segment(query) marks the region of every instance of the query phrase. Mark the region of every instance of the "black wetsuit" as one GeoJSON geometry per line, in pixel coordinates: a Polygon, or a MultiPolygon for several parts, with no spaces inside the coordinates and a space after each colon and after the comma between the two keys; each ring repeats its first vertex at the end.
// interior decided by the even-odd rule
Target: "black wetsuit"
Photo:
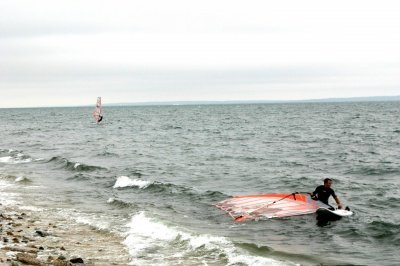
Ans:
{"type": "Polygon", "coordinates": [[[329,188],[325,188],[325,186],[323,185],[321,185],[317,187],[313,193],[313,195],[316,195],[317,199],[326,204],[329,205],[328,202],[329,196],[331,196],[332,195],[335,199],[336,197],[336,195],[333,189],[329,188]]]}

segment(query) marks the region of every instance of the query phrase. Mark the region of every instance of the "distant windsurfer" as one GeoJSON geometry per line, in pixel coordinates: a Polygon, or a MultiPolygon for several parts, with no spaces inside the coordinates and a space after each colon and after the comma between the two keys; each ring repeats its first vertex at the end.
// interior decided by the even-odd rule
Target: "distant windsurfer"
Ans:
{"type": "Polygon", "coordinates": [[[325,178],[327,179],[324,179],[324,185],[321,185],[316,188],[314,192],[308,193],[312,198],[320,201],[328,205],[329,205],[328,200],[331,195],[335,200],[337,204],[339,209],[342,209],[343,207],[339,199],[336,195],[334,191],[331,187],[333,181],[329,178],[325,178]]]}
{"type": "Polygon", "coordinates": [[[93,116],[97,124],[98,124],[102,121],[103,117],[102,112],[102,106],[101,97],[98,97],[97,100],[95,108],[93,112],[93,116]]]}

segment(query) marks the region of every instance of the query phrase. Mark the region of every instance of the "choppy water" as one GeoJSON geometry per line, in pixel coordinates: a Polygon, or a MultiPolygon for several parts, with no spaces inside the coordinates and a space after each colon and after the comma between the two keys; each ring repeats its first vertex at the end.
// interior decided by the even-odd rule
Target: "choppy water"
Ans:
{"type": "Polygon", "coordinates": [[[344,265],[398,265],[400,261],[398,253],[400,246],[400,102],[377,102],[373,103],[347,103],[171,106],[105,107],[104,121],[96,126],[91,117],[92,108],[0,109],[0,171],[1,203],[10,205],[20,203],[51,213],[55,212],[76,221],[121,234],[135,265],[344,265]],[[334,178],[333,188],[344,204],[350,206],[355,213],[352,217],[321,226],[317,225],[314,215],[253,222],[237,223],[212,205],[233,195],[278,192],[311,191],[327,177],[334,178]]]}

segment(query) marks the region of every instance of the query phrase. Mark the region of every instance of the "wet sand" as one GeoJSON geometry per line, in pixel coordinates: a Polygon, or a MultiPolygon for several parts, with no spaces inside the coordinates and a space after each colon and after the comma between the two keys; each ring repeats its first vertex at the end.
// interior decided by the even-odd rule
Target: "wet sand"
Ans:
{"type": "Polygon", "coordinates": [[[128,251],[122,243],[124,237],[107,232],[103,232],[88,225],[74,224],[62,218],[55,217],[51,217],[46,213],[38,211],[20,210],[0,205],[0,265],[54,265],[58,266],[65,265],[98,265],[102,266],[115,265],[128,265],[130,260],[128,251]]]}

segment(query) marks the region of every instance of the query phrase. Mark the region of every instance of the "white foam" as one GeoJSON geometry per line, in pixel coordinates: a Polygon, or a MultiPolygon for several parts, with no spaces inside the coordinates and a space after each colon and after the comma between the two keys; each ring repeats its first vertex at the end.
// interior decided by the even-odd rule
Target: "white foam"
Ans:
{"type": "Polygon", "coordinates": [[[27,163],[32,161],[32,158],[27,158],[23,159],[23,155],[18,154],[17,157],[18,158],[15,158],[11,156],[0,157],[0,163],[13,164],[23,163],[27,163]]]}
{"type": "Polygon", "coordinates": [[[290,265],[295,266],[299,266],[300,264],[293,263],[289,262],[279,261],[273,259],[248,255],[237,255],[235,256],[230,256],[228,265],[241,265],[262,266],[268,265],[275,266],[286,266],[290,265]]]}
{"type": "Polygon", "coordinates": [[[26,179],[24,178],[26,177],[21,176],[19,178],[18,176],[15,180],[15,182],[20,182],[26,179]]]}
{"type": "Polygon", "coordinates": [[[10,156],[6,156],[4,157],[0,157],[0,162],[3,163],[10,163],[12,161],[12,157],[10,156]]]}
{"type": "Polygon", "coordinates": [[[45,209],[33,206],[20,206],[19,209],[24,210],[38,212],[40,212],[44,210],[45,209]]]}
{"type": "Polygon", "coordinates": [[[0,192],[1,190],[0,204],[4,206],[13,206],[17,205],[18,202],[17,201],[18,194],[10,192],[5,192],[6,189],[13,186],[12,184],[0,180],[0,192]]]}
{"type": "Polygon", "coordinates": [[[74,167],[75,169],[81,165],[80,163],[75,163],[74,167]]]}
{"type": "Polygon", "coordinates": [[[109,228],[109,223],[104,220],[105,219],[101,219],[94,217],[83,216],[81,213],[81,216],[77,216],[74,220],[78,223],[89,225],[99,229],[104,230],[109,228]]]}
{"type": "Polygon", "coordinates": [[[142,188],[140,189],[148,187],[152,182],[144,180],[134,179],[133,180],[126,176],[122,176],[118,177],[113,187],[114,188],[132,187],[131,186],[142,188]]]}
{"type": "Polygon", "coordinates": [[[228,265],[234,265],[238,264],[249,265],[270,265],[274,266],[281,265],[297,265],[289,262],[284,262],[264,257],[250,255],[244,250],[239,249],[230,241],[224,237],[220,237],[203,234],[197,235],[177,229],[156,221],[147,217],[144,212],[140,212],[132,217],[131,221],[126,225],[129,229],[124,243],[128,248],[130,255],[135,259],[130,263],[141,265],[162,264],[166,258],[177,258],[182,259],[186,256],[189,259],[193,259],[193,252],[197,249],[206,249],[210,254],[213,253],[216,260],[209,263],[213,264],[217,263],[221,253],[225,254],[228,260],[228,265]],[[153,256],[147,251],[157,250],[157,254],[153,256]],[[181,242],[177,246],[177,241],[181,242]]]}
{"type": "Polygon", "coordinates": [[[103,217],[99,217],[98,215],[94,214],[79,213],[79,212],[73,210],[65,209],[59,209],[59,210],[58,214],[62,217],[66,219],[71,219],[77,223],[93,226],[94,227],[101,230],[105,230],[109,229],[110,225],[110,223],[106,220],[108,219],[103,219],[103,217]]]}
{"type": "Polygon", "coordinates": [[[0,199],[0,204],[4,206],[13,206],[17,205],[18,202],[16,200],[10,199],[0,199]]]}
{"type": "Polygon", "coordinates": [[[109,198],[107,201],[107,203],[111,203],[115,201],[115,198],[109,198]]]}
{"type": "MultiPolygon", "coordinates": [[[[146,254],[146,250],[161,244],[167,243],[175,239],[178,233],[178,232],[162,224],[151,221],[148,217],[145,216],[144,212],[140,212],[139,214],[133,216],[131,220],[127,225],[129,229],[127,233],[127,237],[123,242],[128,248],[130,254],[133,258],[132,265],[138,265],[151,264],[150,255],[146,254]],[[141,258],[147,255],[147,258],[143,260],[141,258]]],[[[158,254],[159,260],[162,260],[163,258],[162,254],[158,254]]],[[[155,264],[160,264],[160,261],[159,261],[155,264]]]]}

